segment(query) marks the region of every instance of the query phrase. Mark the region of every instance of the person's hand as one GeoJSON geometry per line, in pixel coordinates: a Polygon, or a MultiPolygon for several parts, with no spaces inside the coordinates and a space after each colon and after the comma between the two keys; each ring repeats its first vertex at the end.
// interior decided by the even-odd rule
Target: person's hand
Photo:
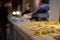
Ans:
{"type": "Polygon", "coordinates": [[[29,14],[25,14],[21,17],[24,19],[28,19],[32,17],[33,16],[27,15],[29,14]]]}
{"type": "Polygon", "coordinates": [[[26,15],[31,16],[32,16],[32,13],[30,13],[26,15]]]}

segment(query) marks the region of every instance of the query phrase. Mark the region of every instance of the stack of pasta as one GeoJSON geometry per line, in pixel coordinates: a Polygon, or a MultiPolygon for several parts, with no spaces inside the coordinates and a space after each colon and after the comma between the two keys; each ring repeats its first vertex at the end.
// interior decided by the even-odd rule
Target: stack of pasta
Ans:
{"type": "Polygon", "coordinates": [[[28,22],[26,23],[26,27],[27,27],[33,31],[34,33],[34,35],[41,35],[44,34],[42,35],[53,33],[60,33],[60,23],[58,22],[53,21],[49,22],[45,21],[40,21],[42,22],[28,22]]]}

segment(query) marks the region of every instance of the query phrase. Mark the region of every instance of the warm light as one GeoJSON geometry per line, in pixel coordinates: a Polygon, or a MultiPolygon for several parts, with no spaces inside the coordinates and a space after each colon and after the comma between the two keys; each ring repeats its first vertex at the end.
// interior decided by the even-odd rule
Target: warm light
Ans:
{"type": "Polygon", "coordinates": [[[15,15],[21,15],[21,12],[19,11],[13,11],[12,14],[15,15]]]}
{"type": "Polygon", "coordinates": [[[14,15],[16,15],[16,12],[14,11],[11,13],[14,15]]]}
{"type": "Polygon", "coordinates": [[[20,11],[16,11],[16,14],[19,15],[22,13],[20,11]]]}

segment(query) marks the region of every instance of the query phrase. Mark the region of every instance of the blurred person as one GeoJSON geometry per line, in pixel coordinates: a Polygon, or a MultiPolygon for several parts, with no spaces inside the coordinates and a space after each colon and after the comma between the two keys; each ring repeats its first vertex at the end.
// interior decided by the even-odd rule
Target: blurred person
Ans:
{"type": "Polygon", "coordinates": [[[7,19],[8,11],[6,7],[4,5],[3,1],[0,0],[0,40],[6,40],[6,29],[7,19]]]}
{"type": "Polygon", "coordinates": [[[38,13],[47,13],[49,11],[50,8],[49,8],[49,4],[48,3],[49,3],[48,0],[41,0],[40,3],[39,7],[32,12],[28,14],[25,14],[25,15],[24,14],[22,18],[28,18],[28,17],[31,18],[31,17],[34,17],[34,15],[37,15],[38,13]],[[30,17],[29,16],[30,16],[30,17]]]}

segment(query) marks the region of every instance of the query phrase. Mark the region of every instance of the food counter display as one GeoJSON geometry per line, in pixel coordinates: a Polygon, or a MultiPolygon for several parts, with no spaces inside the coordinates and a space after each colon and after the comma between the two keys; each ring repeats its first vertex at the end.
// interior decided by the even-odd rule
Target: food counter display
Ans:
{"type": "Polygon", "coordinates": [[[60,23],[59,22],[51,21],[52,22],[46,21],[42,21],[38,22],[34,21],[28,22],[15,22],[11,20],[9,21],[14,25],[14,29],[20,34],[21,34],[24,39],[27,40],[60,40],[59,38],[60,30],[60,23]]]}

